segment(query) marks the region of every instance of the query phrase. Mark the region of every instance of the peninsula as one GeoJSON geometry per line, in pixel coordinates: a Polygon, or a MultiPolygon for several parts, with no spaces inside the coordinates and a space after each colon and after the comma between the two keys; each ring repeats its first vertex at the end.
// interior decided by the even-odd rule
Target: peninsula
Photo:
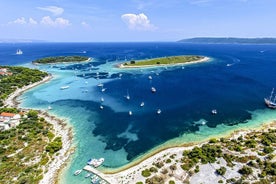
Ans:
{"type": "Polygon", "coordinates": [[[190,64],[194,63],[203,62],[209,60],[209,58],[208,57],[200,56],[186,55],[182,55],[184,56],[174,56],[157,58],[144,60],[137,61],[137,62],[133,60],[129,62],[122,63],[117,66],[120,68],[140,68],[158,66],[168,66],[177,65],[190,64]]]}
{"type": "Polygon", "coordinates": [[[276,38],[244,38],[226,37],[198,37],[194,38],[184,39],[177,41],[180,42],[184,43],[203,44],[276,44],[276,38]]]}
{"type": "Polygon", "coordinates": [[[36,64],[48,64],[61,63],[78,62],[82,62],[89,61],[90,59],[89,57],[81,56],[56,56],[54,57],[47,57],[35,60],[31,63],[36,64]]]}

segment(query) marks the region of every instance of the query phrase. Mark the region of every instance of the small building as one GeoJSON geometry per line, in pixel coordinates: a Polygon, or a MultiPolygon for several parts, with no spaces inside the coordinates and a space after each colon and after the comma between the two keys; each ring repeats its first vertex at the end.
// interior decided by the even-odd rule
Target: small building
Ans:
{"type": "Polygon", "coordinates": [[[21,116],[19,115],[21,114],[16,114],[12,113],[2,112],[0,115],[0,130],[6,130],[12,127],[17,127],[15,126],[19,125],[21,116]]]}
{"type": "Polygon", "coordinates": [[[8,75],[12,75],[12,72],[9,72],[7,68],[0,68],[0,75],[7,76],[8,75]]]}

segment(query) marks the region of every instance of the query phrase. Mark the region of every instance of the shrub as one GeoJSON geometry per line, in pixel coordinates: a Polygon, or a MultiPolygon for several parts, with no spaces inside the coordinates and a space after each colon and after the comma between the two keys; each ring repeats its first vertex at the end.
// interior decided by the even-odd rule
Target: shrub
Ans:
{"type": "Polygon", "coordinates": [[[225,167],[221,167],[218,169],[216,169],[216,173],[219,175],[223,175],[222,176],[226,173],[226,168],[225,167]]]}
{"type": "Polygon", "coordinates": [[[149,177],[151,174],[150,170],[148,169],[146,169],[142,171],[142,176],[145,177],[149,177]]]}
{"type": "Polygon", "coordinates": [[[238,170],[239,173],[243,175],[248,175],[253,173],[253,172],[252,168],[251,168],[247,166],[243,166],[240,170],[238,170]]]}
{"type": "Polygon", "coordinates": [[[175,184],[175,181],[171,180],[170,179],[169,184],[175,184]]]}

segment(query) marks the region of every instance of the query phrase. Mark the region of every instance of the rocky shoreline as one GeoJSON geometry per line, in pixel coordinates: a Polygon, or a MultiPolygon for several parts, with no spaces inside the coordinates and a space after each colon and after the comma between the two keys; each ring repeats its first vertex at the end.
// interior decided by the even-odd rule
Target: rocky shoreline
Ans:
{"type": "MultiPolygon", "coordinates": [[[[55,136],[60,136],[62,140],[62,149],[60,150],[55,154],[54,159],[42,170],[47,171],[43,174],[43,178],[40,182],[40,184],[52,184],[56,183],[58,176],[59,173],[63,166],[66,162],[73,151],[72,144],[73,135],[72,132],[72,128],[68,127],[68,125],[63,120],[51,115],[47,112],[46,111],[38,110],[39,114],[39,116],[43,118],[49,123],[53,125],[54,132],[55,136]]],[[[51,80],[53,78],[50,74],[44,78],[40,81],[29,85],[22,88],[19,88],[10,95],[9,96],[4,102],[4,106],[9,107],[19,108],[19,103],[17,98],[21,95],[26,91],[34,87],[47,82],[51,80]]],[[[20,109],[25,110],[21,108],[20,108],[20,109]]]]}

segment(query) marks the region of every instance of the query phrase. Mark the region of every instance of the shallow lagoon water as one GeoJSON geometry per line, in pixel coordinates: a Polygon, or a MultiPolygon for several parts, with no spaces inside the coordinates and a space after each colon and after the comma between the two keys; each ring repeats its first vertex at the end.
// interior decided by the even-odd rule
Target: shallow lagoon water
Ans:
{"type": "Polygon", "coordinates": [[[209,137],[222,135],[239,128],[255,127],[276,118],[275,112],[265,107],[262,99],[269,95],[272,88],[276,83],[276,74],[275,70],[276,60],[276,45],[227,45],[167,43],[66,43],[62,44],[52,43],[43,44],[36,44],[6,45],[0,53],[2,64],[22,64],[29,67],[35,67],[49,72],[54,75],[54,79],[25,93],[21,96],[22,102],[21,106],[30,108],[45,109],[50,105],[52,109],[50,113],[66,118],[74,130],[74,141],[77,149],[63,175],[61,183],[90,183],[82,177],[71,176],[74,171],[83,167],[88,159],[92,157],[105,157],[104,169],[112,169],[121,167],[155,150],[188,142],[201,141],[209,137]],[[181,66],[124,70],[113,67],[117,64],[125,61],[185,54],[205,55],[211,58],[210,62],[181,66]],[[76,55],[86,55],[94,59],[90,62],[81,64],[34,66],[29,63],[34,59],[41,57],[60,55],[76,55]],[[19,47],[24,53],[21,58],[9,53],[19,47]],[[211,109],[217,109],[218,115],[211,115],[211,109]],[[99,83],[103,83],[106,90],[102,93],[99,83]],[[158,91],[153,94],[150,90],[153,85],[158,91]],[[61,86],[71,86],[65,90],[60,90],[61,86]],[[159,108],[163,111],[157,116],[156,112],[159,108]],[[145,107],[140,107],[141,101],[145,102],[145,107]],[[124,98],[129,93],[130,100],[124,98]],[[132,111],[133,115],[129,116],[128,111],[132,111]],[[148,80],[149,74],[154,79],[148,80]],[[103,110],[99,109],[100,105],[104,106],[103,110]],[[99,100],[104,97],[104,103],[99,100]]]}

